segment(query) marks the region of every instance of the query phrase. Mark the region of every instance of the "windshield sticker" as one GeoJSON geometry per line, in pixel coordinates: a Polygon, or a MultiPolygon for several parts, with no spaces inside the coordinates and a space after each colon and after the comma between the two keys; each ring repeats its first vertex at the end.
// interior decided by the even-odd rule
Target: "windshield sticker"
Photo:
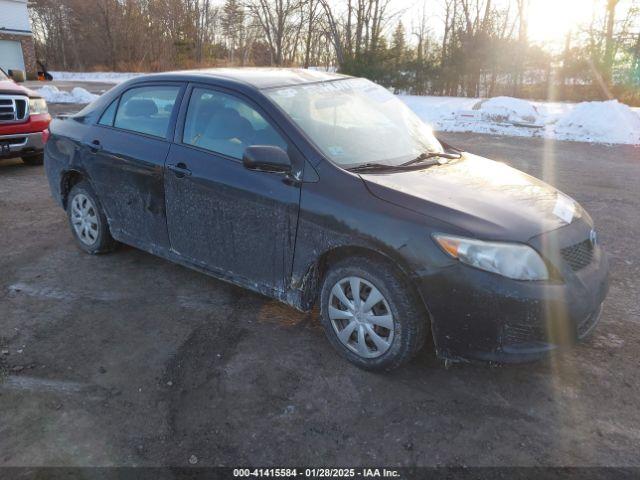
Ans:
{"type": "Polygon", "coordinates": [[[568,224],[572,222],[575,212],[575,202],[567,196],[560,194],[558,194],[554,209],[553,214],[568,224]]]}
{"type": "Polygon", "coordinates": [[[345,80],[342,80],[327,82],[316,83],[305,85],[299,88],[309,93],[325,92],[330,93],[346,91],[351,91],[366,88],[370,83],[369,81],[362,79],[349,79],[345,80]]]}
{"type": "Polygon", "coordinates": [[[289,98],[295,97],[297,95],[297,91],[294,89],[289,89],[284,89],[276,91],[278,95],[282,97],[289,98]]]}
{"type": "Polygon", "coordinates": [[[394,99],[394,95],[386,89],[378,88],[374,86],[373,88],[367,88],[364,92],[366,96],[370,99],[380,103],[385,103],[389,101],[394,99]]]}
{"type": "Polygon", "coordinates": [[[329,153],[334,156],[339,156],[344,155],[344,150],[342,147],[338,146],[329,146],[328,149],[329,153]]]}

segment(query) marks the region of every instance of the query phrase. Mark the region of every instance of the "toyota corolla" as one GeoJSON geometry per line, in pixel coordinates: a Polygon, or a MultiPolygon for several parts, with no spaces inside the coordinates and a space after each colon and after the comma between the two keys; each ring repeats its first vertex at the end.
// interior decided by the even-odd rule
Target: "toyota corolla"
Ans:
{"type": "Polygon", "coordinates": [[[53,196],[66,211],[78,247],[91,254],[108,252],[121,242],[285,302],[305,312],[318,303],[326,336],[339,353],[361,368],[386,371],[409,361],[429,340],[440,358],[451,361],[467,359],[508,362],[533,360],[560,346],[573,344],[589,335],[597,324],[608,287],[608,264],[588,214],[574,200],[541,181],[500,163],[459,150],[437,139],[429,128],[389,91],[364,79],[303,70],[261,69],[219,69],[144,76],[119,85],[74,116],[53,121],[45,153],[46,170],[53,196]]]}

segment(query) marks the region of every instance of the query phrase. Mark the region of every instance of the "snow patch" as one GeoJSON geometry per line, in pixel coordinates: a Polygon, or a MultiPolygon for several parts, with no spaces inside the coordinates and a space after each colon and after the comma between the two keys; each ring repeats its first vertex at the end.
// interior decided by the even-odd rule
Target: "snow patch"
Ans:
{"type": "Polygon", "coordinates": [[[309,66],[308,69],[314,71],[326,72],[331,73],[336,73],[337,71],[337,67],[333,66],[309,66]]]}
{"type": "Polygon", "coordinates": [[[132,73],[110,72],[63,72],[53,71],[48,73],[50,73],[55,81],[70,81],[93,82],[118,84],[133,78],[145,75],[144,73],[132,73]]]}
{"type": "Polygon", "coordinates": [[[640,144],[640,116],[629,107],[615,100],[604,102],[586,102],[578,104],[573,110],[558,120],[555,126],[556,137],[562,139],[570,139],[578,137],[590,142],[598,142],[628,144],[640,144]]]}
{"type": "MultiPolygon", "coordinates": [[[[546,102],[530,101],[508,97],[496,97],[491,99],[401,95],[401,99],[424,121],[432,126],[435,130],[447,132],[466,132],[513,136],[533,137],[588,142],[640,145],[640,108],[633,109],[614,100],[606,102],[587,102],[576,104],[557,102],[546,102]]],[[[146,74],[140,73],[97,72],[50,72],[55,80],[66,81],[96,82],[117,84],[146,74]]],[[[98,98],[84,89],[76,87],[70,92],[61,91],[52,86],[46,86],[37,91],[50,103],[88,103],[98,98]]],[[[323,70],[320,66],[313,69],[323,70]]]]}
{"type": "Polygon", "coordinates": [[[83,104],[87,104],[92,102],[99,97],[97,95],[93,94],[81,87],[75,87],[70,92],[61,90],[54,86],[48,85],[34,91],[41,96],[49,103],[83,104]]]}
{"type": "Polygon", "coordinates": [[[540,120],[540,116],[536,107],[528,101],[510,97],[501,96],[479,101],[474,105],[473,110],[477,110],[481,112],[483,119],[496,122],[529,123],[538,123],[540,120]]]}
{"type": "Polygon", "coordinates": [[[445,132],[466,132],[486,134],[543,138],[596,143],[640,145],[640,109],[630,107],[617,101],[595,102],[585,102],[577,104],[554,102],[536,102],[506,97],[499,97],[488,99],[399,95],[400,99],[406,103],[421,119],[432,126],[434,130],[445,132]]]}

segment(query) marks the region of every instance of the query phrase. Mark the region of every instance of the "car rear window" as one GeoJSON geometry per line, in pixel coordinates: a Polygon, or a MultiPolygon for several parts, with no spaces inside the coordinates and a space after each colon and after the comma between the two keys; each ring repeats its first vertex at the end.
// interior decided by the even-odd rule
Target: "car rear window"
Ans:
{"type": "Polygon", "coordinates": [[[99,124],[107,126],[113,126],[114,121],[117,107],[118,105],[118,99],[115,99],[105,111],[99,120],[99,124]]]}
{"type": "Polygon", "coordinates": [[[136,88],[129,90],[122,95],[115,118],[114,127],[158,137],[163,138],[167,136],[170,120],[180,88],[176,86],[150,86],[136,88]]]}

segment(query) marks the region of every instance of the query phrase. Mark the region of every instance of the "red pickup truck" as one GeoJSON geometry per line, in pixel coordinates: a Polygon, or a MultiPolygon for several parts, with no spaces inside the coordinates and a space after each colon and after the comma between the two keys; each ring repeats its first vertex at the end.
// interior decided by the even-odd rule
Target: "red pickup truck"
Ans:
{"type": "Polygon", "coordinates": [[[16,157],[21,157],[24,163],[28,165],[41,165],[43,161],[43,152],[44,146],[49,136],[49,125],[51,121],[51,117],[48,112],[46,101],[34,92],[16,83],[7,76],[5,72],[0,69],[0,159],[16,157]]]}

